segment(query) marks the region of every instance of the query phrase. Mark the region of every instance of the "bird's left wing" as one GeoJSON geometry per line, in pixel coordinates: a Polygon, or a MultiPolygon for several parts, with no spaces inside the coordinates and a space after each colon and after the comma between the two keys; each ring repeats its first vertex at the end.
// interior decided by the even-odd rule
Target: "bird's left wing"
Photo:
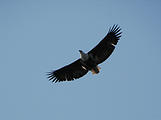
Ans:
{"type": "Polygon", "coordinates": [[[57,82],[66,81],[70,81],[81,77],[85,75],[86,73],[87,75],[88,70],[84,68],[82,64],[81,63],[81,59],[79,59],[74,62],[68,65],[64,66],[64,67],[54,71],[50,72],[49,72],[48,76],[49,80],[51,80],[56,83],[57,82]]]}
{"type": "Polygon", "coordinates": [[[89,50],[88,54],[92,54],[93,56],[94,57],[95,57],[97,65],[98,64],[99,64],[106,60],[112,53],[115,48],[115,46],[120,38],[122,36],[119,34],[123,33],[119,31],[122,29],[117,25],[115,25],[111,28],[110,28],[108,33],[102,41],[90,51],[89,50]]]}

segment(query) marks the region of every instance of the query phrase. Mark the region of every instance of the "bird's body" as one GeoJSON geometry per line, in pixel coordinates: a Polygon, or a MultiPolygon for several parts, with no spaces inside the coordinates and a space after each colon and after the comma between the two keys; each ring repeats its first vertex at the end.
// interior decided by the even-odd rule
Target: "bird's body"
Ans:
{"type": "Polygon", "coordinates": [[[88,71],[90,71],[94,74],[95,74],[99,73],[100,69],[101,68],[97,65],[105,61],[112,53],[115,48],[115,44],[116,45],[118,41],[121,36],[120,37],[121,31],[120,33],[121,28],[116,25],[114,25],[109,31],[108,33],[102,41],[90,51],[87,53],[85,53],[81,50],[79,50],[81,56],[80,59],[79,59],[74,62],[55,71],[49,73],[49,80],[51,80],[54,82],[69,81],[80,78],[81,77],[88,73],[88,71]]]}
{"type": "Polygon", "coordinates": [[[82,66],[84,69],[92,71],[93,74],[95,74],[99,73],[99,69],[96,63],[96,59],[93,55],[92,53],[88,53],[90,54],[86,53],[82,52],[84,51],[79,50],[79,51],[81,55],[81,59],[80,57],[81,61],[80,61],[82,64],[82,66]]]}

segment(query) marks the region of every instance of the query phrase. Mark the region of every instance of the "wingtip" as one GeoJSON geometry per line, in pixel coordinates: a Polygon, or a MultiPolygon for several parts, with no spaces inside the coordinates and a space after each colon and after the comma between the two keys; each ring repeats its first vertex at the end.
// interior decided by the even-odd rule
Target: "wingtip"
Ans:
{"type": "Polygon", "coordinates": [[[48,80],[53,82],[54,83],[58,82],[56,81],[57,79],[54,73],[54,71],[50,72],[48,72],[46,73],[48,80]]]}
{"type": "Polygon", "coordinates": [[[123,32],[119,32],[122,30],[118,24],[114,24],[113,26],[109,28],[109,32],[107,33],[113,32],[117,35],[119,35],[123,32]]]}

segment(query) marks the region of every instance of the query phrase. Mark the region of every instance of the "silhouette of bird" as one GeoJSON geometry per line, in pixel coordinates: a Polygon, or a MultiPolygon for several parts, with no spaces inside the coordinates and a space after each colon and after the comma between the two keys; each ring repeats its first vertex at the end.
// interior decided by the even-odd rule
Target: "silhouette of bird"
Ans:
{"type": "Polygon", "coordinates": [[[117,45],[119,39],[120,39],[122,31],[121,33],[121,28],[117,25],[112,25],[114,26],[110,28],[106,36],[91,50],[87,53],[86,53],[81,50],[79,50],[80,54],[80,58],[72,63],[63,67],[59,69],[48,73],[48,77],[50,81],[51,80],[56,83],[56,82],[67,81],[71,81],[75,79],[77,79],[83,76],[89,72],[87,71],[91,71],[94,74],[98,74],[100,71],[100,67],[97,65],[103,62],[111,55],[115,48],[115,45],[117,45]]]}

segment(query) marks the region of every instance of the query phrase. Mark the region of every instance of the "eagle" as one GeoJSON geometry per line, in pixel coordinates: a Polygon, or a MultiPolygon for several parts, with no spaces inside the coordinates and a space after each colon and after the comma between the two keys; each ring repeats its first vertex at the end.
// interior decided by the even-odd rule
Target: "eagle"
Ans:
{"type": "Polygon", "coordinates": [[[79,50],[80,54],[80,58],[75,61],[72,63],[61,68],[48,73],[48,79],[55,83],[58,82],[67,81],[71,81],[75,79],[77,79],[85,75],[90,71],[94,74],[98,74],[100,71],[100,67],[97,65],[105,61],[111,55],[115,48],[115,45],[117,45],[119,38],[120,40],[121,34],[123,32],[120,32],[121,30],[120,26],[116,25],[113,25],[109,30],[106,36],[91,50],[87,53],[86,53],[81,50],[79,50]]]}

